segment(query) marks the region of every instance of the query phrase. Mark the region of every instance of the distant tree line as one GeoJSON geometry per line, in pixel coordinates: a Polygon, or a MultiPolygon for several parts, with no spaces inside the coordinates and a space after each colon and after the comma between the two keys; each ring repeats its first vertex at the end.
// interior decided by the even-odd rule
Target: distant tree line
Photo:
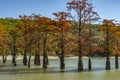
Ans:
{"type": "Polygon", "coordinates": [[[34,64],[39,66],[41,65],[41,61],[40,56],[43,56],[43,62],[42,64],[43,68],[47,68],[47,65],[49,65],[48,55],[56,55],[59,57],[60,61],[60,69],[65,69],[65,59],[64,61],[65,56],[71,55],[75,55],[79,57],[78,62],[78,69],[79,71],[83,70],[83,64],[82,57],[84,56],[88,56],[88,68],[90,71],[92,67],[91,62],[91,57],[94,53],[98,53],[105,54],[106,56],[106,70],[110,69],[110,57],[111,55],[115,55],[115,68],[119,68],[118,59],[118,58],[120,51],[119,43],[120,27],[114,20],[109,20],[105,19],[102,24],[96,24],[94,23],[101,19],[100,18],[97,12],[93,11],[93,7],[92,3],[88,0],[73,0],[69,2],[68,1],[67,6],[68,12],[63,11],[54,13],[53,14],[55,17],[55,19],[50,19],[52,18],[45,17],[39,14],[24,15],[20,15],[17,19],[11,18],[0,18],[0,54],[2,57],[3,63],[5,63],[7,59],[7,55],[12,55],[12,64],[16,66],[17,64],[16,60],[16,56],[21,55],[23,55],[23,63],[24,65],[28,65],[28,67],[30,67],[31,61],[31,56],[34,55],[34,64]],[[72,13],[75,12],[75,15],[72,13]],[[29,56],[28,60],[27,56],[29,56]]]}

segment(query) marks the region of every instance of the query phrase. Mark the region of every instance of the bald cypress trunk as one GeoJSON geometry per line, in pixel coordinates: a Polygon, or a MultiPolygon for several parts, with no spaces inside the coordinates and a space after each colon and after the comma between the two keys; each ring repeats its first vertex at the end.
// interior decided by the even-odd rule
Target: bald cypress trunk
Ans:
{"type": "Polygon", "coordinates": [[[28,67],[30,68],[31,61],[32,49],[30,44],[30,51],[29,49],[30,53],[28,61],[28,67]]]}
{"type": "Polygon", "coordinates": [[[16,40],[17,42],[16,37],[16,33],[13,33],[12,38],[13,36],[13,55],[12,62],[15,67],[16,65],[16,56],[17,52],[16,49],[17,51],[16,44],[16,40]]]}
{"type": "MultiPolygon", "coordinates": [[[[79,43],[78,41],[79,47],[78,46],[79,50],[78,52],[79,54],[78,66],[78,70],[81,71],[83,70],[83,66],[82,55],[82,50],[81,39],[79,38],[79,43]]],[[[81,36],[81,30],[79,26],[79,37],[82,37],[81,36]]]]}
{"type": "MultiPolygon", "coordinates": [[[[3,64],[5,64],[7,59],[7,55],[8,51],[7,50],[7,46],[6,49],[6,54],[3,54],[2,56],[3,64]]],[[[3,53],[3,52],[2,51],[2,53],[3,53]]]]}
{"type": "Polygon", "coordinates": [[[34,58],[34,63],[36,66],[37,62],[37,53],[35,53],[34,58]]]}
{"type": "Polygon", "coordinates": [[[91,70],[92,69],[91,62],[91,57],[89,55],[88,64],[88,70],[91,70]]]}
{"type": "Polygon", "coordinates": [[[110,70],[111,69],[110,62],[110,55],[109,42],[109,30],[108,32],[109,29],[107,25],[106,38],[106,47],[105,51],[107,55],[106,62],[106,70],[110,70]]]}
{"type": "Polygon", "coordinates": [[[26,65],[27,65],[27,57],[28,45],[27,46],[28,42],[27,34],[26,33],[25,40],[25,45],[23,57],[23,64],[26,65]]]}
{"type": "Polygon", "coordinates": [[[106,60],[106,70],[110,70],[111,69],[110,64],[110,57],[108,53],[106,60]]]}
{"type": "Polygon", "coordinates": [[[4,65],[6,63],[7,57],[8,56],[3,55],[2,58],[4,65]]]}
{"type": "Polygon", "coordinates": [[[26,51],[23,56],[23,64],[26,65],[27,65],[27,56],[26,51]]]}
{"type": "Polygon", "coordinates": [[[61,50],[60,62],[60,69],[65,69],[64,56],[64,46],[62,42],[61,44],[61,48],[62,52],[61,50]]]}
{"type": "Polygon", "coordinates": [[[118,69],[119,67],[118,56],[118,54],[115,54],[115,68],[118,69]]]}
{"type": "Polygon", "coordinates": [[[48,65],[47,60],[48,60],[47,57],[47,50],[46,52],[47,48],[46,45],[47,39],[47,35],[48,34],[44,33],[43,46],[44,50],[43,48],[44,52],[43,50],[44,54],[43,52],[43,68],[47,68],[47,63],[48,65]]]}

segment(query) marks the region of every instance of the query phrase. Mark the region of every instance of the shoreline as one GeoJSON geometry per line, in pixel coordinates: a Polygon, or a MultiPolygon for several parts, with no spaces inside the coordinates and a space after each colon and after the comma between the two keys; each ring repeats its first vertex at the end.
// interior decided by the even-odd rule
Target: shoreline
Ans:
{"type": "MultiPolygon", "coordinates": [[[[78,59],[78,56],[71,56],[69,57],[65,57],[65,59],[78,59]]],[[[59,59],[59,57],[57,56],[48,56],[48,59],[59,59]]],[[[23,58],[23,56],[21,55],[17,56],[16,55],[16,60],[22,60],[23,58]]],[[[10,54],[8,57],[7,55],[7,60],[12,60],[12,56],[10,54]]],[[[90,57],[93,58],[107,58],[105,57],[90,57]]],[[[31,56],[31,59],[34,59],[34,56],[31,56]]],[[[40,56],[40,59],[43,59],[43,56],[40,56]]],[[[81,58],[89,58],[85,56],[84,56],[81,58]]],[[[2,56],[0,56],[0,60],[2,60],[2,56]]],[[[113,57],[109,57],[112,58],[114,59],[116,57],[111,56],[113,57]]],[[[26,57],[29,58],[29,56],[26,57]]],[[[120,58],[120,57],[119,56],[119,58],[120,58]]]]}
{"type": "MultiPolygon", "coordinates": [[[[59,59],[59,57],[57,56],[48,56],[48,59],[59,59]]],[[[64,57],[67,59],[78,59],[78,56],[73,56],[71,57],[64,57]]],[[[16,55],[16,60],[22,60],[23,58],[23,56],[21,55],[17,56],[16,55]]],[[[7,55],[7,60],[12,60],[12,56],[10,54],[8,57],[7,55]]],[[[31,56],[31,59],[34,59],[34,56],[31,56]]],[[[40,59],[43,59],[43,56],[40,56],[40,59]]],[[[0,60],[2,60],[2,56],[0,56],[0,60]]],[[[26,57],[29,58],[29,56],[26,57]]],[[[86,58],[88,57],[83,57],[86,58]]]]}

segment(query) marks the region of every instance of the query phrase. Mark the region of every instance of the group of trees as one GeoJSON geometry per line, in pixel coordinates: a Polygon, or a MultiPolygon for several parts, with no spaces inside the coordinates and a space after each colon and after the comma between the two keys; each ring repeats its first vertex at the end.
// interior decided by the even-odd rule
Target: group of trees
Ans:
{"type": "Polygon", "coordinates": [[[67,6],[68,12],[60,11],[62,12],[52,13],[55,17],[55,19],[51,19],[47,17],[42,16],[38,14],[32,14],[28,16],[26,15],[20,15],[18,19],[8,18],[2,19],[1,17],[0,22],[0,53],[3,57],[3,63],[5,63],[7,58],[7,55],[12,55],[12,62],[15,67],[17,63],[16,60],[17,55],[23,55],[23,63],[24,65],[28,65],[29,68],[30,66],[31,56],[34,55],[34,64],[37,65],[41,65],[41,61],[40,56],[41,54],[43,57],[43,68],[47,68],[47,66],[49,63],[48,59],[48,55],[56,55],[59,57],[60,61],[60,67],[61,69],[65,69],[65,63],[64,61],[65,55],[76,55],[79,57],[78,64],[78,70],[83,70],[83,66],[82,57],[84,56],[88,56],[88,68],[90,71],[92,67],[91,64],[91,54],[96,53],[94,52],[99,52],[103,53],[107,55],[106,62],[106,69],[110,69],[110,56],[111,54],[115,55],[116,63],[115,61],[116,66],[114,67],[118,68],[119,66],[118,62],[119,46],[119,41],[120,29],[119,25],[115,24],[115,20],[109,20],[105,19],[102,24],[94,24],[94,22],[99,20],[100,18],[97,13],[97,12],[93,11],[93,6],[91,2],[87,0],[73,0],[69,2],[68,1],[67,6]],[[27,56],[29,56],[28,60],[27,56]]]}

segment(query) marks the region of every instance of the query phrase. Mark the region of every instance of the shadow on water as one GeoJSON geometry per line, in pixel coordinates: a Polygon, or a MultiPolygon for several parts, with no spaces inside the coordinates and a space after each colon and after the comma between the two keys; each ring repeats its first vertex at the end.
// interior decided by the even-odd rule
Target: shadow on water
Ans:
{"type": "MultiPolygon", "coordinates": [[[[82,73],[85,72],[83,73],[96,72],[105,71],[106,73],[105,66],[105,58],[93,58],[92,60],[93,64],[92,65],[92,69],[90,72],[87,68],[87,59],[83,59],[84,63],[84,70],[82,71],[78,71],[77,66],[77,59],[66,59],[66,67],[64,71],[61,71],[59,65],[59,60],[51,60],[50,63],[52,65],[48,66],[48,67],[47,69],[43,69],[42,66],[34,66],[33,62],[32,61],[31,68],[26,67],[28,66],[23,66],[23,64],[19,64],[22,62],[20,61],[17,62],[20,63],[16,65],[18,66],[13,66],[11,63],[11,61],[8,61],[7,64],[0,65],[0,74],[26,74],[41,73],[52,73],[50,74],[55,73],[57,74],[62,73],[80,73],[78,72],[82,73]]],[[[115,69],[114,68],[114,67],[115,66],[111,65],[111,70],[115,69]]],[[[112,58],[111,62],[112,62],[111,64],[114,64],[114,60],[112,58]]]]}
{"type": "Polygon", "coordinates": [[[78,69],[76,68],[68,67],[64,70],[60,70],[59,67],[49,67],[45,69],[44,69],[39,66],[40,67],[35,67],[27,68],[27,66],[21,67],[19,67],[15,66],[17,67],[11,66],[5,68],[1,68],[5,66],[0,66],[0,74],[27,74],[40,73],[75,73],[82,72],[80,73],[85,72],[83,73],[88,72],[94,72],[101,71],[105,71],[105,68],[93,68],[93,69],[89,71],[88,69],[84,69],[83,71],[78,71],[78,69]]]}

